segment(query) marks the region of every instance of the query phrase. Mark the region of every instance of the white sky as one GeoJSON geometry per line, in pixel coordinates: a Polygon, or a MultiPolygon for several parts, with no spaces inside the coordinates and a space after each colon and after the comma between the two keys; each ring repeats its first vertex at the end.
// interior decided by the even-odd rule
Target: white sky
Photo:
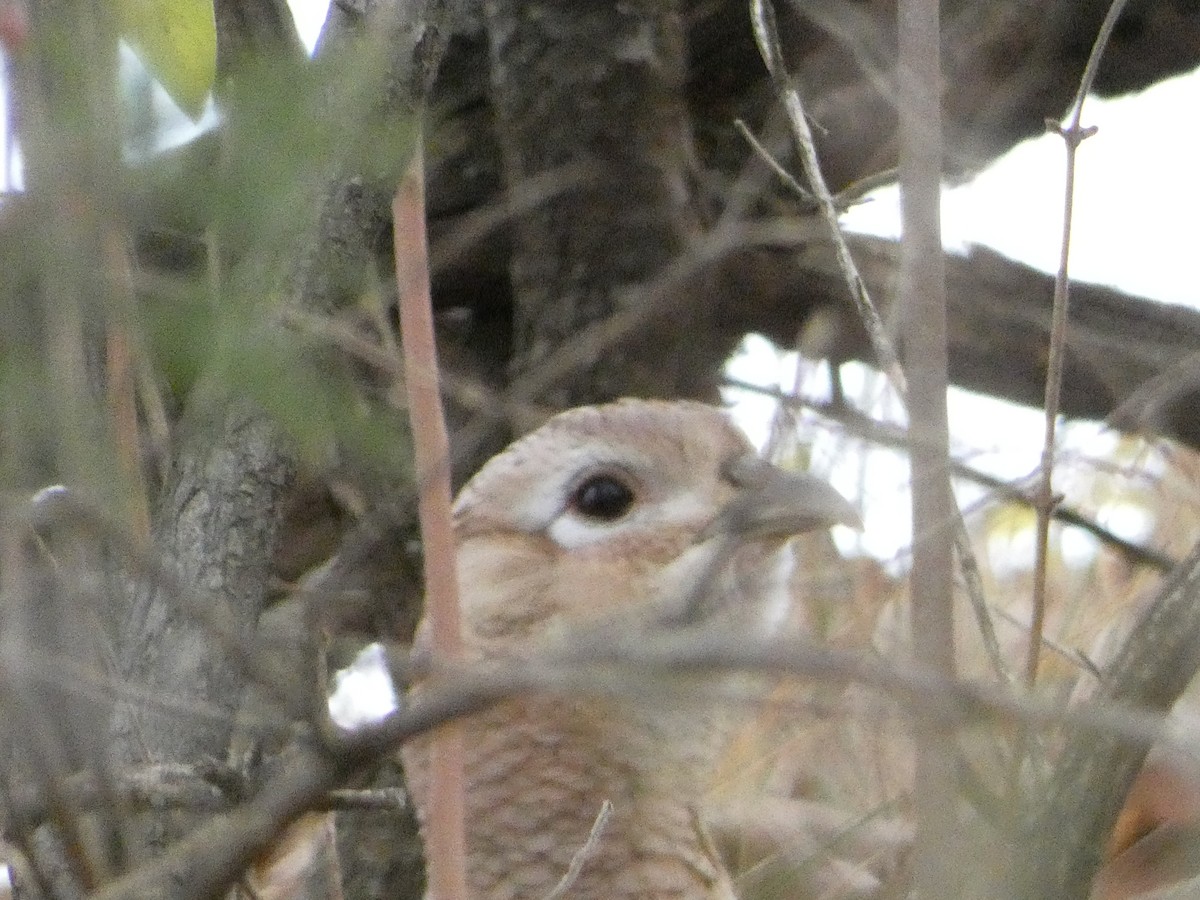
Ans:
{"type": "MultiPolygon", "coordinates": [[[[1158,84],[1140,93],[1112,100],[1090,99],[1085,103],[1083,124],[1098,126],[1098,134],[1082,143],[1077,156],[1076,193],[1070,268],[1075,279],[1117,285],[1126,291],[1171,302],[1200,305],[1193,269],[1196,250],[1196,210],[1200,208],[1200,178],[1196,174],[1196,147],[1200,145],[1200,119],[1191,113],[1200,108],[1200,75],[1199,71],[1158,84]]],[[[943,227],[948,248],[978,242],[1051,273],[1057,269],[1062,218],[1065,151],[1061,137],[1045,135],[1020,144],[965,186],[948,190],[943,201],[943,227]]],[[[898,235],[897,190],[880,191],[880,201],[853,209],[843,220],[851,230],[898,235]]]]}
{"type": "Polygon", "coordinates": [[[310,49],[314,47],[325,19],[328,6],[328,0],[288,0],[292,10],[301,38],[310,49]]]}
{"type": "MultiPolygon", "coordinates": [[[[1200,108],[1200,71],[1161,83],[1138,94],[1107,101],[1091,98],[1084,106],[1083,124],[1098,126],[1097,134],[1083,143],[1078,153],[1070,269],[1074,279],[1110,284],[1129,292],[1166,302],[1200,306],[1194,271],[1200,180],[1195,164],[1195,147],[1200,145],[1200,119],[1188,113],[1200,108]],[[1145,172],[1159,177],[1147,184],[1145,172]]],[[[1058,135],[1045,135],[1021,143],[966,185],[945,191],[942,210],[945,245],[960,250],[972,243],[987,245],[1049,273],[1057,269],[1061,238],[1065,149],[1058,135]]],[[[838,438],[813,432],[813,464],[847,494],[864,497],[864,533],[836,535],[844,549],[855,546],[885,560],[902,554],[911,537],[906,460],[891,451],[872,451],[867,465],[838,438]]],[[[1038,464],[1044,424],[1042,412],[951,388],[948,406],[955,453],[968,454],[976,467],[1007,479],[1026,475],[1038,464]]],[[[790,389],[794,378],[795,357],[779,353],[762,339],[749,339],[730,367],[735,378],[790,389]]],[[[842,221],[850,230],[896,237],[900,231],[897,187],[877,191],[872,201],[850,211],[842,221]]],[[[738,419],[758,443],[765,441],[774,404],[762,398],[729,391],[738,419]]],[[[1074,423],[1061,432],[1060,455],[1085,448],[1093,458],[1116,441],[1095,423],[1074,423]]],[[[1106,525],[1134,540],[1145,536],[1149,523],[1144,509],[1116,504],[1107,511],[1106,525]]],[[[849,395],[869,397],[868,409],[883,396],[877,376],[850,364],[842,370],[849,395]]],[[[1079,532],[1063,534],[1064,551],[1082,562],[1095,552],[1094,540],[1079,532]]],[[[827,389],[828,373],[820,366],[805,378],[818,397],[827,389]]],[[[959,488],[960,503],[968,504],[979,496],[978,490],[959,488]]]]}

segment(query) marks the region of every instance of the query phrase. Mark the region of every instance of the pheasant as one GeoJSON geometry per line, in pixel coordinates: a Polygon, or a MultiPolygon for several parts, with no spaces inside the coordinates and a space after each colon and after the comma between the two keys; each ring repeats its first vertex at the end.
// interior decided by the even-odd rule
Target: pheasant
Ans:
{"type": "MultiPolygon", "coordinates": [[[[856,520],[851,506],[827,484],[810,476],[785,473],[763,461],[722,410],[701,403],[627,400],[563,412],[489,461],[461,491],[454,505],[465,651],[474,660],[521,657],[554,640],[615,627],[627,634],[666,628],[714,628],[753,635],[768,633],[786,614],[791,555],[786,539],[798,531],[856,520]]],[[[612,813],[592,843],[568,895],[573,898],[731,900],[734,888],[697,815],[696,804],[738,717],[733,710],[693,690],[684,701],[662,690],[655,697],[538,694],[517,696],[465,720],[468,878],[472,897],[490,900],[547,897],[586,842],[605,800],[612,813]]],[[[403,748],[402,757],[419,813],[427,804],[428,742],[420,739],[403,748]]]]}

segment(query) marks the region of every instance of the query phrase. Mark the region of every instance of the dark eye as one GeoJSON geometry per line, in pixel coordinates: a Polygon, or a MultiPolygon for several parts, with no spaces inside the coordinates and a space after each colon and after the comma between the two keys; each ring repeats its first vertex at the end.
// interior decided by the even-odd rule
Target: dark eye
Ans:
{"type": "Polygon", "coordinates": [[[590,477],[576,488],[571,498],[571,506],[587,517],[605,521],[614,521],[622,517],[631,507],[635,499],[634,492],[627,484],[610,474],[603,474],[590,477]]]}

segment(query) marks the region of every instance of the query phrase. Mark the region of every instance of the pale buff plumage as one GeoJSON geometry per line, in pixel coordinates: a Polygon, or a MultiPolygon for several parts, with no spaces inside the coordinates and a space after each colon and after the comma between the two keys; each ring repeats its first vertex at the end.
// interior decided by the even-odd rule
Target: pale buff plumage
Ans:
{"type": "MultiPolygon", "coordinates": [[[[678,617],[681,601],[717,542],[731,529],[753,540],[733,561],[703,613],[730,628],[762,629],[777,612],[771,598],[786,575],[781,534],[853,516],[832,490],[808,478],[797,491],[773,481],[765,492],[761,481],[781,475],[753,460],[752,447],[720,410],[699,403],[623,401],[564,412],[489,462],[461,492],[454,507],[465,644],[472,658],[493,658],[529,652],[539,642],[589,623],[648,629],[678,617]],[[631,489],[632,503],[618,515],[590,515],[582,486],[610,476],[631,489]],[[738,505],[753,483],[764,502],[738,505]]],[[[729,731],[730,714],[700,700],[667,703],[571,696],[524,696],[466,720],[468,878],[473,898],[545,898],[586,839],[605,798],[613,804],[613,813],[569,894],[572,898],[706,898],[733,898],[733,887],[694,810],[729,731]]],[[[419,810],[424,802],[428,744],[420,740],[405,748],[404,759],[419,810]]]]}

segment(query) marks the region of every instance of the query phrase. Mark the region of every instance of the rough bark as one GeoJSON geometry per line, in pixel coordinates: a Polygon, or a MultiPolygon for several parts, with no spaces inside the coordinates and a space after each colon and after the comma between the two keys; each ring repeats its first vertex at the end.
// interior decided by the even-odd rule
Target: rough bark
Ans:
{"type": "MultiPolygon", "coordinates": [[[[150,692],[162,702],[149,707],[140,697],[117,704],[111,727],[111,752],[118,765],[224,758],[234,717],[247,675],[240,658],[251,651],[245,644],[229,644],[252,632],[263,604],[275,543],[281,499],[290,479],[291,464],[274,429],[257,410],[233,409],[205,428],[199,428],[181,446],[175,473],[156,521],[156,549],[171,583],[151,579],[137,585],[122,633],[118,676],[150,692]],[[214,633],[213,620],[226,622],[226,634],[214,633]],[[208,608],[200,608],[191,591],[197,590],[208,608]]],[[[194,822],[170,825],[160,819],[149,826],[143,851],[158,851],[194,822]]]]}
{"type": "MultiPolygon", "coordinates": [[[[1021,861],[1010,871],[1012,896],[1023,900],[1043,897],[1086,898],[1101,861],[1105,837],[1110,833],[1130,784],[1140,769],[1152,742],[1136,743],[1110,735],[1076,733],[1069,736],[1051,774],[1030,793],[1029,826],[1013,858],[1021,861]]],[[[1127,708],[1168,713],[1200,668],[1200,549],[1199,544],[1145,607],[1118,654],[1105,669],[1101,697],[1115,709],[1127,708]]]]}
{"type": "MultiPolygon", "coordinates": [[[[274,544],[281,496],[290,479],[291,464],[281,452],[278,435],[257,412],[231,411],[224,423],[198,431],[181,447],[173,483],[167,486],[157,528],[157,547],[165,569],[183,584],[210,594],[214,605],[226,604],[232,622],[242,635],[252,629],[261,608],[274,544]]],[[[121,677],[150,688],[167,702],[167,708],[151,711],[134,702],[119,705],[113,728],[117,757],[155,761],[224,756],[232,714],[245,675],[209,625],[177,595],[176,586],[150,583],[139,585],[122,633],[121,677]],[[195,714],[208,707],[215,717],[195,714]]]]}
{"type": "MultiPolygon", "coordinates": [[[[528,371],[584,327],[616,312],[619,291],[653,276],[678,254],[697,222],[690,183],[692,145],[683,93],[686,48],[679,10],[672,4],[654,1],[591,5],[585,9],[561,0],[534,3],[494,0],[486,4],[493,103],[507,191],[518,195],[532,178],[575,164],[586,168],[579,183],[518,218],[512,229],[511,279],[514,298],[512,368],[528,371]]],[[[662,348],[639,340],[614,349],[610,357],[579,371],[579,379],[544,398],[559,406],[637,391],[637,386],[671,392],[674,373],[664,371],[662,348]],[[645,369],[642,379],[631,375],[630,369],[645,369]]]]}

